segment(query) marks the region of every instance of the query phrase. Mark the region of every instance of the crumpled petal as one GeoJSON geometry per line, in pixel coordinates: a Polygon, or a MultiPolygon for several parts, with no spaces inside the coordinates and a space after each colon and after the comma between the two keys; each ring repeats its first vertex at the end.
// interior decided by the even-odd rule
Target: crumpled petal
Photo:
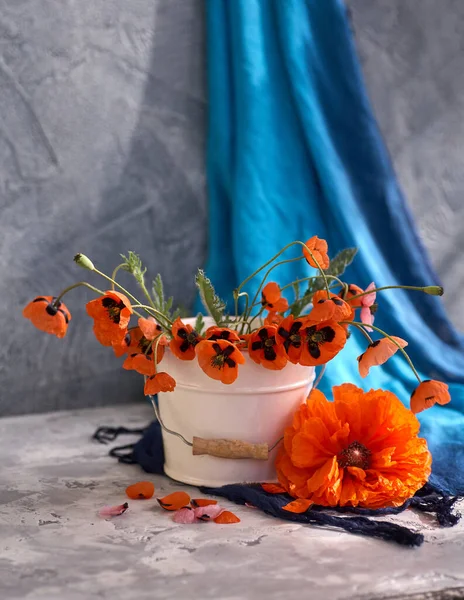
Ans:
{"type": "Polygon", "coordinates": [[[196,518],[202,521],[211,521],[215,519],[223,510],[221,506],[217,505],[212,505],[200,507],[194,509],[194,513],[196,518]]]}
{"type": "Polygon", "coordinates": [[[102,517],[110,517],[122,515],[124,513],[125,513],[129,506],[127,502],[117,506],[105,506],[99,510],[99,515],[102,517]]]}
{"type": "Polygon", "coordinates": [[[197,521],[195,516],[194,509],[189,507],[185,507],[176,511],[173,517],[173,521],[177,523],[184,524],[191,524],[197,521]]]}

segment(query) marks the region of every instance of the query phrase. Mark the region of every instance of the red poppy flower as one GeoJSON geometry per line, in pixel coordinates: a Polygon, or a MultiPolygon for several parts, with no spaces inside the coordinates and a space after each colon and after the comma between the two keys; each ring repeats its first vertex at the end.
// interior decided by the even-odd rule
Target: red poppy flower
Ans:
{"type": "Polygon", "coordinates": [[[315,292],[312,300],[313,304],[313,308],[307,317],[314,322],[332,320],[337,322],[339,321],[346,320],[352,315],[352,309],[350,305],[335,294],[331,294],[331,298],[327,298],[327,294],[325,290],[315,292]]]}
{"type": "Polygon", "coordinates": [[[147,340],[152,340],[158,337],[162,333],[162,329],[160,325],[156,321],[153,317],[145,318],[141,317],[138,321],[138,325],[144,336],[147,340]]]}
{"type": "Polygon", "coordinates": [[[113,342],[120,343],[126,334],[130,318],[133,311],[130,303],[127,297],[119,292],[109,290],[102,296],[87,303],[86,308],[87,312],[94,320],[94,332],[99,342],[105,346],[111,346],[113,342]]]}
{"type": "Polygon", "coordinates": [[[285,298],[281,296],[281,292],[280,288],[278,284],[274,282],[269,282],[262,291],[262,302],[261,300],[262,307],[269,311],[281,312],[285,312],[288,308],[288,302],[285,298]]]}
{"type": "Polygon", "coordinates": [[[177,318],[173,324],[172,331],[173,338],[169,344],[171,350],[176,357],[182,360],[193,360],[195,357],[195,347],[203,338],[195,331],[191,325],[187,325],[182,322],[180,318],[177,318]]]}
{"type": "Polygon", "coordinates": [[[240,337],[237,331],[235,331],[229,328],[216,326],[211,326],[206,330],[205,335],[205,339],[214,341],[217,340],[226,340],[232,342],[240,342],[240,337]]]}
{"type": "Polygon", "coordinates": [[[23,309],[23,317],[30,319],[33,324],[36,328],[59,338],[63,338],[66,334],[69,323],[71,319],[71,315],[64,303],[60,301],[55,307],[56,297],[48,296],[38,296],[23,309]]]}
{"type": "Polygon", "coordinates": [[[149,356],[142,354],[132,354],[127,357],[123,364],[123,368],[127,370],[134,370],[140,374],[147,376],[151,376],[156,374],[155,365],[153,355],[149,356]]]}
{"type": "Polygon", "coordinates": [[[172,392],[175,388],[176,382],[168,373],[164,372],[160,372],[155,374],[148,377],[145,383],[144,390],[144,395],[154,395],[160,392],[172,392]]]}
{"type": "Polygon", "coordinates": [[[277,327],[281,324],[284,319],[284,317],[279,313],[274,311],[270,311],[272,312],[269,312],[264,320],[264,325],[267,326],[273,326],[277,327]]]}
{"type": "Polygon", "coordinates": [[[352,297],[356,296],[363,293],[364,291],[363,289],[355,284],[350,284],[345,294],[344,298],[352,307],[357,308],[361,306],[361,301],[362,297],[356,298],[352,300],[352,297]]]}
{"type": "Polygon", "coordinates": [[[392,339],[384,338],[375,341],[367,347],[366,351],[357,358],[358,362],[358,367],[361,377],[366,377],[369,373],[370,368],[373,366],[378,366],[385,363],[388,359],[396,353],[399,349],[398,344],[402,349],[409,344],[401,338],[395,336],[391,336],[392,339]],[[391,340],[395,340],[398,343],[396,344],[391,340]]]}
{"type": "Polygon", "coordinates": [[[292,315],[288,315],[277,327],[277,339],[284,347],[287,353],[289,361],[296,365],[299,361],[301,356],[303,345],[303,341],[301,331],[307,321],[305,317],[295,319],[292,315]]]}
{"type": "Polygon", "coordinates": [[[288,359],[284,346],[277,339],[277,327],[265,326],[250,335],[248,347],[250,357],[257,363],[270,370],[280,370],[285,367],[288,359]]]}
{"type": "Polygon", "coordinates": [[[245,360],[244,356],[236,346],[227,340],[218,339],[214,341],[210,340],[204,340],[198,343],[195,349],[198,358],[198,362],[203,371],[212,379],[219,380],[225,384],[230,384],[234,382],[238,375],[238,364],[244,364],[245,360]]]}
{"type": "MultiPolygon", "coordinates": [[[[319,264],[322,269],[326,269],[330,266],[330,261],[327,253],[328,251],[328,246],[327,242],[323,239],[318,238],[317,236],[314,236],[308,240],[305,245],[308,247],[312,254],[319,264]]],[[[306,248],[303,248],[303,253],[308,263],[314,268],[318,268],[318,266],[311,255],[306,248]]]]}
{"type": "Polygon", "coordinates": [[[437,403],[441,405],[445,405],[451,401],[451,397],[448,390],[448,385],[442,382],[434,380],[425,380],[412,392],[410,402],[411,411],[416,414],[431,407],[437,403]]]}
{"type": "Polygon", "coordinates": [[[157,358],[157,362],[160,363],[164,355],[164,346],[168,343],[164,335],[157,344],[156,340],[161,334],[157,331],[158,335],[154,338],[148,340],[140,327],[134,327],[127,331],[123,339],[112,343],[113,349],[117,357],[123,356],[125,354],[133,355],[134,354],[147,354],[148,357],[153,357],[154,347],[158,344],[157,358]]]}
{"type": "Polygon", "coordinates": [[[315,366],[325,364],[334,358],[343,348],[347,339],[347,334],[345,329],[336,322],[331,320],[313,324],[309,322],[305,322],[299,332],[302,344],[299,360],[299,364],[306,366],[315,366]]]}

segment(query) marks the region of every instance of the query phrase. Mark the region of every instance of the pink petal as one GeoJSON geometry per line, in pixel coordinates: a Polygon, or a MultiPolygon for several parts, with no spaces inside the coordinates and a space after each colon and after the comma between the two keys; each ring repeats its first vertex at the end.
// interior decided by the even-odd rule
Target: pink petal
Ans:
{"type": "Polygon", "coordinates": [[[126,503],[116,506],[104,506],[101,510],[100,508],[99,515],[102,517],[109,517],[122,515],[127,510],[129,506],[128,503],[126,503]]]}
{"type": "Polygon", "coordinates": [[[195,512],[194,510],[188,507],[184,507],[176,511],[173,517],[173,521],[177,523],[186,524],[191,524],[196,521],[195,512]]]}
{"type": "MultiPolygon", "coordinates": [[[[375,303],[376,297],[376,292],[372,292],[374,293],[367,294],[363,296],[362,295],[360,299],[361,301],[361,305],[365,307],[369,307],[373,305],[375,303]]],[[[374,282],[373,282],[366,288],[366,292],[376,288],[376,286],[374,282]]]]}
{"type": "Polygon", "coordinates": [[[361,323],[366,325],[365,329],[368,331],[373,331],[371,327],[368,326],[374,324],[374,314],[371,313],[370,308],[364,306],[361,308],[360,317],[361,323]]]}
{"type": "Polygon", "coordinates": [[[208,505],[210,506],[201,507],[194,509],[195,517],[203,521],[211,521],[215,518],[222,512],[223,508],[218,505],[208,505]]]}

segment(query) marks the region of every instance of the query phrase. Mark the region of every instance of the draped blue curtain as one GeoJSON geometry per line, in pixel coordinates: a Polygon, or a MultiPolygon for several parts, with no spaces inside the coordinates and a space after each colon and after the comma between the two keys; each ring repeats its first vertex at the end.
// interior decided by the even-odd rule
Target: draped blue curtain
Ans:
{"type": "MultiPolygon", "coordinates": [[[[439,283],[400,190],[365,91],[344,3],[338,0],[207,0],[209,124],[207,167],[210,214],[208,274],[220,295],[231,302],[231,292],[240,282],[287,243],[316,235],[327,239],[331,256],[344,247],[359,246],[359,253],[346,275],[348,281],[364,287],[374,280],[378,286],[400,284],[420,286],[439,283]]],[[[464,492],[464,338],[451,327],[440,298],[398,290],[380,293],[376,324],[391,334],[408,339],[410,354],[424,379],[440,379],[450,384],[453,402],[445,407],[436,407],[420,415],[423,430],[434,455],[434,477],[451,490],[464,492]]],[[[382,368],[375,367],[364,381],[358,375],[356,357],[365,350],[365,341],[354,332],[343,352],[329,365],[321,387],[330,395],[330,386],[349,381],[367,389],[382,387],[395,392],[405,403],[417,383],[407,364],[397,355],[382,368]]],[[[314,273],[301,261],[287,264],[274,271],[272,278],[282,284],[314,273]]],[[[255,292],[258,280],[247,288],[255,292]]]]}

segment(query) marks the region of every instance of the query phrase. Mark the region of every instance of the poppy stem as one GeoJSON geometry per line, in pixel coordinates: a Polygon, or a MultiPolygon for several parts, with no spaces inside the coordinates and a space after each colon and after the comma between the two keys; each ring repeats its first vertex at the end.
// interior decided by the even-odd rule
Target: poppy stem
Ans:
{"type": "Polygon", "coordinates": [[[321,370],[316,379],[313,385],[312,390],[318,389],[317,388],[322,378],[325,373],[326,367],[328,365],[324,364],[323,363],[321,370]]]}
{"type": "Polygon", "coordinates": [[[156,309],[151,306],[138,303],[139,304],[133,305],[133,308],[142,308],[148,312],[156,313],[155,314],[156,316],[164,319],[169,325],[169,330],[173,323],[162,313],[156,309]]]}
{"type": "MultiPolygon", "coordinates": [[[[425,290],[433,286],[418,287],[420,286],[393,285],[384,286],[365,291],[350,298],[350,301],[357,298],[373,293],[385,290],[392,289],[401,289],[417,291],[422,291],[429,294],[429,292],[425,290]]],[[[435,295],[440,295],[438,294],[432,294],[435,295]]]]}
{"type": "MultiPolygon", "coordinates": [[[[406,359],[413,372],[419,383],[423,383],[421,379],[415,368],[413,363],[406,351],[402,348],[400,344],[388,334],[379,328],[373,325],[368,325],[373,329],[388,339],[394,344],[395,344],[402,353],[406,359]]],[[[350,321],[343,321],[339,323],[354,325],[359,329],[363,329],[362,324],[350,321]]]]}
{"type": "MultiPolygon", "coordinates": [[[[281,287],[281,291],[293,286],[294,284],[298,284],[307,281],[309,281],[321,278],[321,276],[317,275],[319,276],[304,277],[306,278],[299,279],[295,281],[285,285],[286,286],[281,287]]],[[[338,282],[342,287],[345,287],[345,283],[338,278],[338,277],[331,275],[326,275],[327,280],[334,280],[338,282]]]]}
{"type": "Polygon", "coordinates": [[[305,257],[296,257],[296,258],[284,260],[285,261],[280,261],[268,269],[263,278],[254,296],[250,307],[249,314],[245,314],[244,320],[247,320],[251,314],[251,309],[261,303],[257,301],[258,297],[263,288],[265,282],[272,270],[281,265],[284,264],[301,260],[305,257]]]}
{"type": "MultiPolygon", "coordinates": [[[[350,324],[354,324],[363,335],[368,340],[369,344],[373,344],[373,340],[365,329],[365,328],[360,325],[359,323],[351,322],[350,323],[350,324]]],[[[348,322],[343,321],[339,323],[347,324],[348,322]]]]}
{"type": "MultiPolygon", "coordinates": [[[[112,274],[111,277],[114,280],[116,279],[116,274],[117,276],[118,271],[124,267],[126,263],[121,263],[114,269],[112,274]]],[[[112,290],[114,290],[115,286],[115,282],[113,281],[112,286],[112,290]]]]}
{"type": "Polygon", "coordinates": [[[97,293],[101,295],[105,294],[104,293],[103,291],[91,285],[86,282],[79,282],[77,283],[72,285],[64,289],[59,295],[55,301],[53,305],[55,308],[59,306],[58,305],[61,299],[65,294],[74,289],[81,286],[86,287],[97,293]]]}
{"type": "Polygon", "coordinates": [[[260,311],[248,322],[247,321],[248,330],[249,334],[251,331],[251,327],[254,320],[260,317],[265,309],[263,308],[265,307],[261,307],[260,311]]]}

